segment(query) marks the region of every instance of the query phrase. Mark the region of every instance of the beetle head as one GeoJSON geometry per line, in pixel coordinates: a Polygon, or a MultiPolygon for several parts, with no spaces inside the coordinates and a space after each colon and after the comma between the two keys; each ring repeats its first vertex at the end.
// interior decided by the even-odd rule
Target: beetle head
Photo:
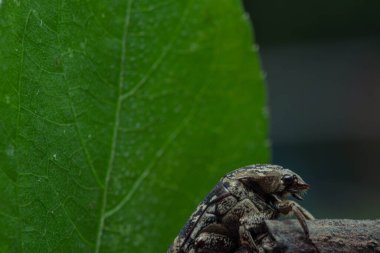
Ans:
{"type": "Polygon", "coordinates": [[[263,164],[257,165],[252,165],[244,167],[227,174],[227,177],[239,180],[243,182],[247,185],[252,185],[254,189],[257,185],[264,194],[274,194],[281,198],[285,198],[290,194],[297,199],[302,200],[301,195],[305,192],[310,188],[299,175],[290,170],[277,165],[263,164]]]}

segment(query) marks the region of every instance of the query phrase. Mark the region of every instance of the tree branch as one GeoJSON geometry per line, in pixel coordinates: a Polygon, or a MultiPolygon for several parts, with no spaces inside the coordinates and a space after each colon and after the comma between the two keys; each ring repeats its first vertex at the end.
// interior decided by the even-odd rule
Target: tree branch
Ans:
{"type": "Polygon", "coordinates": [[[321,220],[306,221],[310,231],[310,239],[306,238],[297,220],[269,220],[265,222],[265,228],[268,234],[261,241],[261,245],[268,253],[305,253],[318,252],[322,253],[337,252],[366,252],[364,253],[380,252],[380,220],[356,220],[340,219],[332,220],[327,219],[321,220]]]}

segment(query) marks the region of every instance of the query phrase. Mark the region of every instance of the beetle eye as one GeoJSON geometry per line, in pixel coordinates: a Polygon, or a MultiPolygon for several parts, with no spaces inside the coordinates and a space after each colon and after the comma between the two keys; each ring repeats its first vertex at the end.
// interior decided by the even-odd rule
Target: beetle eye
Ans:
{"type": "Polygon", "coordinates": [[[289,186],[293,184],[293,183],[296,178],[297,177],[295,177],[291,175],[284,175],[282,178],[282,180],[285,186],[289,186]]]}

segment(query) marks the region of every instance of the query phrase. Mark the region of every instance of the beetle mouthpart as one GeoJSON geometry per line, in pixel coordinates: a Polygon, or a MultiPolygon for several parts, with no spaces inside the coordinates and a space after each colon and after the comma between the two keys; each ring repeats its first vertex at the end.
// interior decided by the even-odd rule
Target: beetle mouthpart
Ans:
{"type": "Polygon", "coordinates": [[[299,200],[303,200],[303,197],[297,193],[292,193],[292,196],[297,199],[299,200]]]}
{"type": "Polygon", "coordinates": [[[305,183],[297,183],[295,187],[293,188],[295,188],[299,191],[304,191],[310,189],[310,185],[309,185],[305,183]]]}

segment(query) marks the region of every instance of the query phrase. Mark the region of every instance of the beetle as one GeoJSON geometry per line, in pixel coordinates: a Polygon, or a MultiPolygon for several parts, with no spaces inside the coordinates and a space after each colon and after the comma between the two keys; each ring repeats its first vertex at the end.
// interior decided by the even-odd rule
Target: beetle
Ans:
{"type": "Polygon", "coordinates": [[[262,164],[244,166],[226,174],[199,205],[174,241],[167,253],[240,253],[263,252],[256,244],[263,235],[263,222],[268,219],[276,219],[281,215],[294,214],[298,220],[307,238],[309,238],[309,231],[305,220],[315,219],[308,211],[295,202],[288,199],[289,194],[301,201],[302,196],[309,188],[302,178],[291,170],[278,165],[262,164]]]}

